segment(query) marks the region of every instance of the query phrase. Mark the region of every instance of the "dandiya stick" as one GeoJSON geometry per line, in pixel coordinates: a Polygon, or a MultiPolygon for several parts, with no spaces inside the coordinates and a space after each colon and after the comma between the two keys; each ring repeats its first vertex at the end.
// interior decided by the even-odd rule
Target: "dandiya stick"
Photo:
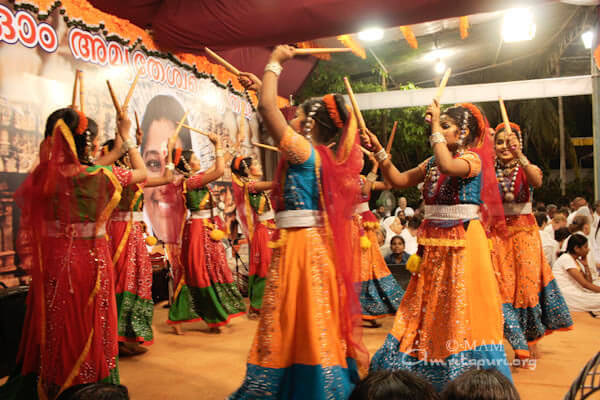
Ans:
{"type": "Polygon", "coordinates": [[[134,111],[135,120],[136,124],[136,128],[137,130],[141,130],[140,124],[139,121],[138,115],[136,111],[134,111]]]}
{"type": "Polygon", "coordinates": [[[386,146],[386,153],[389,153],[390,151],[394,140],[397,127],[398,121],[394,121],[393,127],[389,137],[388,140],[388,142],[386,146]]]}
{"type": "Polygon", "coordinates": [[[227,69],[231,72],[236,75],[240,75],[240,70],[239,70],[231,64],[217,54],[208,48],[206,46],[204,49],[208,55],[209,55],[216,61],[227,69]]]}
{"type": "Polygon", "coordinates": [[[502,97],[497,98],[499,101],[501,113],[504,124],[504,128],[508,135],[512,135],[512,131],[508,117],[505,105],[503,100],[502,97]]]}
{"type": "Polygon", "coordinates": [[[73,88],[72,99],[71,108],[77,108],[77,101],[78,85],[80,77],[80,70],[76,70],[74,83],[73,88]]]}
{"type": "Polygon", "coordinates": [[[281,151],[276,147],[260,143],[254,142],[252,142],[253,145],[259,147],[267,149],[272,151],[279,152],[281,151]]]}
{"type": "Polygon", "coordinates": [[[357,118],[359,127],[361,131],[366,132],[367,128],[364,120],[359,108],[351,86],[347,77],[344,77],[343,79],[349,97],[355,114],[357,118]]]}
{"type": "Polygon", "coordinates": [[[122,114],[122,110],[120,105],[109,81],[107,80],[106,82],[108,87],[113,104],[116,110],[118,115],[121,116],[122,114]]]}
{"type": "Polygon", "coordinates": [[[178,136],[180,131],[184,124],[185,119],[186,119],[189,112],[190,111],[186,111],[181,119],[178,124],[174,134],[173,136],[176,137],[178,136]]]}
{"type": "Polygon", "coordinates": [[[189,129],[189,130],[206,136],[210,135],[208,133],[196,128],[194,128],[186,124],[182,124],[182,127],[189,129]]]}
{"type": "Polygon", "coordinates": [[[445,73],[439,86],[435,97],[438,102],[440,101],[442,95],[451,74],[451,68],[448,68],[445,72],[445,73]]]}
{"type": "Polygon", "coordinates": [[[84,90],[83,75],[83,71],[79,70],[78,69],[79,77],[79,94],[80,110],[83,114],[84,112],[84,90]]]}
{"type": "Polygon", "coordinates": [[[133,82],[127,94],[124,102],[122,108],[125,109],[127,108],[132,96],[137,83],[140,76],[141,70],[140,68],[137,72],[133,82]]]}
{"type": "Polygon", "coordinates": [[[294,54],[297,55],[308,55],[328,53],[341,53],[350,52],[353,50],[349,48],[296,48],[298,49],[294,49],[294,54]]]}
{"type": "Polygon", "coordinates": [[[363,147],[364,146],[360,146],[361,151],[366,155],[369,156],[373,155],[372,154],[372,152],[371,152],[363,147]]]}

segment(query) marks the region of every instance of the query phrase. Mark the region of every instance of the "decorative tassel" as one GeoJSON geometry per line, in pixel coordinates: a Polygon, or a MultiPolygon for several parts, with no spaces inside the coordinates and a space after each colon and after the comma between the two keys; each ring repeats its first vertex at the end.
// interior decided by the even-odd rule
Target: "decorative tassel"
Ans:
{"type": "Polygon", "coordinates": [[[146,244],[149,246],[155,246],[157,243],[157,238],[153,236],[147,236],[145,239],[146,244]]]}
{"type": "Polygon", "coordinates": [[[418,43],[416,38],[410,26],[401,26],[400,28],[403,35],[405,39],[411,48],[416,49],[418,48],[418,43]]]}
{"type": "Polygon", "coordinates": [[[372,222],[366,221],[368,222],[363,222],[363,227],[366,229],[373,230],[380,229],[380,224],[377,222],[372,222]]]}
{"type": "Polygon", "coordinates": [[[407,270],[413,274],[419,273],[420,272],[420,268],[421,262],[422,260],[420,256],[416,254],[412,254],[407,261],[406,268],[407,270]]]}
{"type": "Polygon", "coordinates": [[[366,59],[366,53],[363,47],[349,35],[340,35],[336,37],[345,47],[350,48],[355,55],[363,59],[366,59]]]}
{"type": "Polygon", "coordinates": [[[219,241],[225,238],[226,235],[225,232],[219,229],[215,229],[210,232],[210,238],[215,241],[219,241]]]}
{"type": "Polygon", "coordinates": [[[360,245],[361,249],[368,249],[370,248],[372,244],[368,237],[366,235],[362,235],[360,238],[360,245]]]}
{"type": "Polygon", "coordinates": [[[468,16],[461,16],[459,20],[459,27],[460,35],[461,39],[466,39],[469,35],[469,31],[468,33],[470,26],[468,16]]]}

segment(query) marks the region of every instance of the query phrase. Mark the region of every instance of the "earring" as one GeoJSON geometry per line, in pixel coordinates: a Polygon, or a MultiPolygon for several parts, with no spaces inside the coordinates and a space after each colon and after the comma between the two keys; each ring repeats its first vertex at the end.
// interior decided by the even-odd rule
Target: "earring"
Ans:
{"type": "Polygon", "coordinates": [[[84,132],[86,144],[84,153],[84,157],[87,162],[93,164],[95,160],[95,158],[93,152],[93,142],[91,138],[91,134],[92,133],[87,130],[84,132]]]}
{"type": "Polygon", "coordinates": [[[463,120],[461,126],[461,130],[459,136],[458,142],[461,147],[464,145],[464,140],[466,139],[467,135],[467,134],[468,112],[466,110],[463,115],[463,120]]]}
{"type": "Polygon", "coordinates": [[[303,131],[305,136],[308,140],[312,141],[312,130],[314,127],[315,123],[314,116],[319,108],[320,108],[321,104],[317,102],[312,105],[311,108],[303,125],[303,131]]]}

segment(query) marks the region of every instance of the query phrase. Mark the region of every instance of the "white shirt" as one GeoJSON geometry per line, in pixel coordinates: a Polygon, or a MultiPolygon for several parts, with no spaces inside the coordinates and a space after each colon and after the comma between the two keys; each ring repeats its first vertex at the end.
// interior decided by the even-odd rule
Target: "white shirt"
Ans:
{"type": "Polygon", "coordinates": [[[543,230],[539,231],[543,252],[548,263],[552,266],[556,259],[556,252],[558,249],[558,242],[546,232],[543,230]]]}
{"type": "Polygon", "coordinates": [[[404,239],[405,243],[405,250],[408,254],[412,255],[416,253],[418,249],[417,236],[413,236],[408,229],[405,229],[401,232],[400,236],[404,239]]]}
{"type": "Polygon", "coordinates": [[[404,212],[404,214],[406,217],[410,217],[414,216],[414,209],[411,209],[413,208],[407,206],[404,210],[403,210],[399,207],[395,209],[394,215],[397,216],[400,211],[405,211],[404,212]]]}
{"type": "Polygon", "coordinates": [[[553,227],[551,223],[550,223],[542,230],[554,239],[554,234],[555,232],[553,227]]]}
{"type": "MultiPolygon", "coordinates": [[[[553,274],[564,298],[570,310],[575,311],[600,311],[600,293],[593,292],[581,286],[568,272],[569,269],[579,269],[583,274],[584,267],[569,254],[565,253],[557,259],[553,267],[553,274]]],[[[592,278],[595,285],[599,285],[598,277],[594,273],[594,268],[590,268],[592,274],[592,278]]]]}
{"type": "Polygon", "coordinates": [[[579,215],[583,215],[588,217],[592,223],[593,218],[590,211],[588,206],[586,205],[587,206],[582,206],[574,212],[573,212],[568,216],[567,220],[567,224],[570,225],[575,217],[579,215]]]}

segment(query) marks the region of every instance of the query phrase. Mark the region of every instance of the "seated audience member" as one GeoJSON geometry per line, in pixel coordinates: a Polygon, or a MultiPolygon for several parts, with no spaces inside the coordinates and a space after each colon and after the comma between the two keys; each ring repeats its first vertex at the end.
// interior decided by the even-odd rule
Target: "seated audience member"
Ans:
{"type": "Polygon", "coordinates": [[[405,242],[405,250],[408,254],[412,255],[416,253],[418,249],[417,236],[418,230],[420,226],[421,222],[420,218],[413,217],[409,219],[406,229],[400,233],[405,242]]]}
{"type": "Polygon", "coordinates": [[[552,204],[548,204],[546,207],[546,211],[549,218],[550,219],[552,219],[557,212],[558,208],[556,205],[552,204]]]}
{"type": "Polygon", "coordinates": [[[399,235],[405,230],[406,221],[405,217],[391,216],[385,219],[381,225],[386,231],[386,237],[385,244],[388,245],[390,244],[391,240],[394,236],[399,235]]]}
{"type": "Polygon", "coordinates": [[[440,396],[444,400],[520,400],[520,397],[513,383],[504,375],[495,369],[473,369],[464,373],[449,383],[440,396]]]}
{"type": "Polygon", "coordinates": [[[381,223],[384,218],[386,218],[387,214],[384,205],[378,204],[376,209],[371,211],[373,212],[373,213],[380,223],[381,223]]]}
{"type": "Polygon", "coordinates": [[[559,229],[567,226],[567,220],[565,216],[561,213],[555,213],[554,217],[552,218],[550,222],[544,229],[544,231],[551,235],[554,235],[554,232],[559,229]]]}
{"type": "Polygon", "coordinates": [[[391,252],[388,256],[384,257],[386,264],[390,265],[397,264],[406,264],[407,261],[410,255],[405,250],[405,242],[401,235],[397,235],[392,238],[390,244],[391,252]]]}
{"type": "Polygon", "coordinates": [[[399,212],[403,212],[401,213],[406,217],[411,217],[414,215],[414,211],[411,207],[407,206],[407,199],[404,197],[400,197],[398,200],[398,206],[395,211],[394,215],[398,216],[399,212]]]}
{"type": "Polygon", "coordinates": [[[592,216],[586,199],[582,197],[576,197],[572,203],[572,210],[573,210],[567,218],[567,224],[571,224],[574,218],[578,216],[585,216],[590,218],[590,224],[592,216]]]}
{"type": "Polygon", "coordinates": [[[556,249],[558,246],[558,244],[552,235],[545,231],[544,229],[548,224],[546,214],[541,212],[537,212],[534,214],[538,227],[543,251],[546,259],[549,264],[552,265],[556,258],[556,249]]]}
{"type": "Polygon", "coordinates": [[[386,244],[386,240],[387,232],[385,228],[382,227],[378,230],[376,230],[376,234],[378,241],[379,248],[381,253],[384,258],[391,253],[391,249],[389,244],[386,244]]]}
{"type": "Polygon", "coordinates": [[[419,376],[409,372],[401,370],[396,371],[382,370],[371,373],[359,382],[351,394],[348,400],[436,400],[440,398],[431,384],[419,376]]]}
{"type": "Polygon", "coordinates": [[[129,396],[127,388],[122,385],[116,385],[105,383],[93,383],[91,384],[81,384],[69,387],[60,394],[56,400],[129,400],[129,396]]]}
{"type": "Polygon", "coordinates": [[[569,207],[562,207],[558,210],[558,214],[559,213],[565,216],[565,218],[568,218],[571,213],[569,207]]]}
{"type": "Polygon", "coordinates": [[[553,267],[553,273],[557,283],[568,306],[571,311],[589,311],[596,317],[600,316],[600,281],[594,268],[589,265],[587,256],[589,251],[588,240],[584,235],[578,234],[574,234],[568,240],[566,252],[557,259],[553,267]]]}

